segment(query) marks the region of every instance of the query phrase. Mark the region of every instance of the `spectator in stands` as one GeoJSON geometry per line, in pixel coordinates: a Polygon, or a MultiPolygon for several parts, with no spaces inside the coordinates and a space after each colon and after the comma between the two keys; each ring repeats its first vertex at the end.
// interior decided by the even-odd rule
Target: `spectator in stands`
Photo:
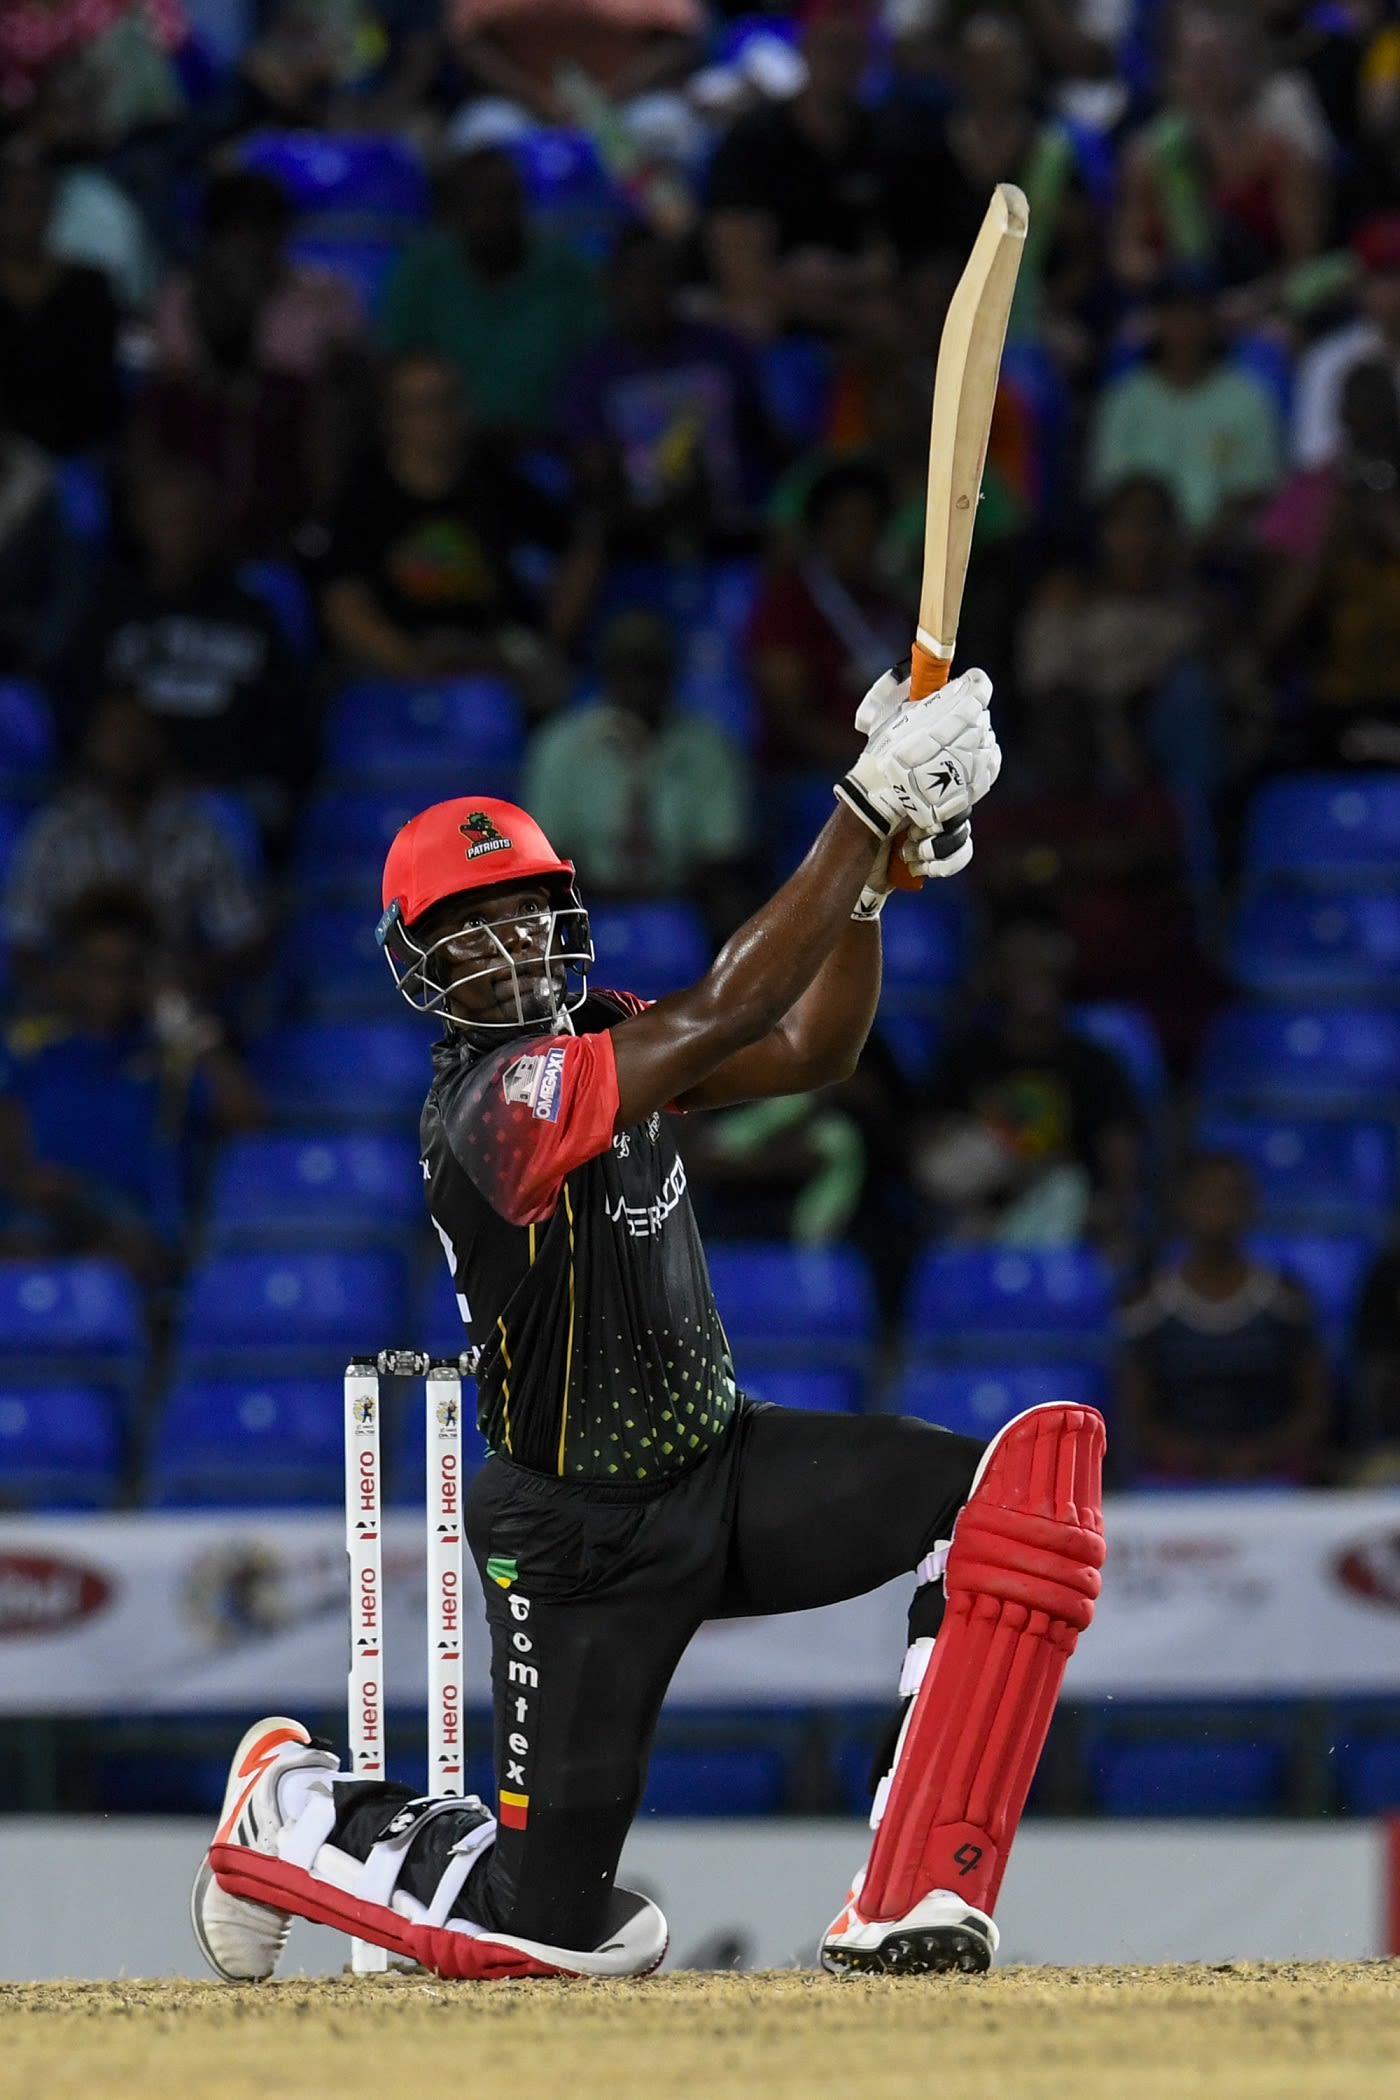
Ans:
{"type": "Polygon", "coordinates": [[[186,982],[209,990],[244,975],[258,956],[265,921],[261,904],[226,833],[199,795],[184,787],[173,772],[160,722],[131,694],[110,691],[92,710],[82,739],[77,778],[34,814],[19,839],[4,892],[3,925],[17,975],[33,984],[50,964],[61,920],[88,892],[120,886],[140,895],[158,934],[163,961],[186,982]]]}
{"type": "Polygon", "coordinates": [[[685,320],[676,308],[678,257],[670,244],[638,226],[622,234],[607,276],[613,329],[583,354],[566,379],[562,429],[570,446],[579,496],[603,516],[613,551],[650,559],[674,549],[715,555],[752,542],[757,507],[778,449],[753,351],[745,340],[727,329],[685,320]]]}
{"type": "Polygon", "coordinates": [[[683,1140],[688,1185],[702,1231],[715,1237],[785,1241],[797,1246],[826,1246],[850,1238],[866,1182],[866,1152],[859,1125],[829,1090],[752,1102],[693,1121],[683,1140]]]}
{"type": "Polygon", "coordinates": [[[55,656],[82,612],[89,564],[65,526],[51,463],[35,444],[5,428],[0,420],[0,676],[38,670],[55,656]]]}
{"type": "Polygon", "coordinates": [[[1234,535],[1279,478],[1281,441],[1275,404],[1258,378],[1230,364],[1215,309],[1213,281],[1208,274],[1182,267],[1159,284],[1152,301],[1152,346],[1146,359],[1111,380],[1099,397],[1090,449],[1090,482],[1093,493],[1103,496],[1129,475],[1155,475],[1170,489],[1185,530],[1197,543],[1234,535]]]}
{"type": "MultiPolygon", "coordinates": [[[[793,98],[761,106],[740,117],[719,144],[709,171],[705,236],[708,263],[724,312],[734,325],[764,340],[794,326],[842,335],[861,320],[865,305],[893,282],[896,256],[890,229],[893,180],[880,148],[877,119],[860,101],[874,10],[869,0],[807,0],[801,11],[805,83],[793,98]]],[[[928,211],[928,192],[915,172],[911,179],[928,211]]]]}
{"type": "Polygon", "coordinates": [[[1356,1314],[1352,1338],[1355,1373],[1350,1441],[1364,1464],[1383,1459],[1391,1478],[1400,1464],[1400,1250],[1391,1245],[1378,1256],[1366,1276],[1356,1314]]]}
{"type": "Polygon", "coordinates": [[[1141,1120],[1130,1086],[1114,1057],[1073,1030],[1065,1005],[1068,945],[1046,924],[1027,920],[1008,924],[996,941],[991,1011],[952,1039],[929,1081],[923,1120],[915,1127],[911,1152],[914,1183],[936,1206],[946,1229],[959,1236],[1024,1245],[1060,1245],[1091,1238],[1119,1260],[1133,1248],[1140,1225],[1141,1120]]]}
{"type": "Polygon", "coordinates": [[[311,768],[314,738],[301,679],[294,679],[279,628],[265,605],[243,586],[226,555],[214,488],[199,467],[146,454],[134,460],[128,484],[130,553],[114,552],[98,583],[91,612],[59,668],[69,723],[79,723],[90,696],[113,687],[131,690],[162,724],[172,759],[184,776],[203,784],[241,787],[252,794],[266,829],[282,831],[311,768]]]}
{"type": "Polygon", "coordinates": [[[276,179],[255,170],[238,169],[212,176],[204,193],[202,245],[191,269],[172,273],[163,286],[152,318],[156,372],[168,379],[190,380],[221,372],[258,371],[304,381],[321,381],[363,342],[364,321],[354,292],[344,278],[324,268],[292,261],[286,251],[292,210],[276,179]]]}
{"type": "Polygon", "coordinates": [[[240,117],[251,129],[264,124],[287,129],[399,129],[419,120],[442,55],[438,0],[278,0],[262,12],[262,29],[239,60],[239,78],[245,102],[240,117]]]}
{"type": "Polygon", "coordinates": [[[98,271],[57,259],[48,249],[48,234],[55,206],[56,182],[53,170],[26,145],[13,144],[0,153],[0,393],[11,428],[51,453],[66,455],[95,448],[113,436],[119,411],[115,368],[117,313],[105,277],[98,271]]]}
{"type": "Polygon", "coordinates": [[[188,31],[183,0],[13,0],[0,15],[0,107],[20,111],[31,103],[51,71],[80,70],[90,85],[100,137],[109,149],[131,134],[176,119],[184,107],[184,96],[171,57],[185,43],[188,31]]]}
{"type": "Polygon", "coordinates": [[[744,757],[716,725],[676,706],[674,644],[668,625],[655,614],[637,611],[617,616],[604,632],[598,653],[603,689],[590,706],[568,710],[537,732],[528,755],[522,798],[537,820],[575,862],[588,891],[626,896],[691,895],[726,934],[739,915],[725,904],[743,884],[744,864],[752,843],[751,782],[744,757]]]}
{"type": "MultiPolygon", "coordinates": [[[[868,328],[835,351],[819,446],[799,456],[775,489],[767,511],[782,546],[797,540],[804,500],[816,481],[838,460],[857,458],[884,474],[892,493],[892,509],[876,559],[881,580],[898,597],[916,603],[923,563],[929,411],[943,322],[965,258],[945,252],[927,256],[904,270],[896,293],[872,307],[868,328]]],[[[1036,475],[1034,428],[1026,397],[1011,375],[1003,371],[993,411],[977,521],[978,560],[969,573],[962,617],[967,659],[987,666],[1000,685],[1008,637],[1007,589],[1016,609],[1025,601],[1025,567],[1014,558],[1033,515],[1036,475]]]]}
{"type": "Polygon", "coordinates": [[[857,751],[854,712],[870,682],[909,650],[912,611],[891,596],[878,575],[877,554],[891,514],[891,494],[884,476],[872,466],[854,461],[835,465],[809,488],[803,510],[803,533],[796,559],[770,575],[762,589],[747,636],[748,660],[762,714],[766,763],[789,772],[848,765],[857,751]]]}
{"type": "Polygon", "coordinates": [[[173,277],[158,304],[155,325],[156,370],[139,412],[144,439],[156,449],[200,465],[220,492],[229,542],[247,554],[279,554],[335,484],[349,439],[364,324],[355,295],[343,279],[326,270],[291,263],[284,252],[290,220],[286,199],[275,180],[251,170],[215,176],[205,193],[204,242],[190,271],[173,277]]]}
{"type": "Polygon", "coordinates": [[[1129,141],[1122,160],[1122,187],[1114,246],[1117,274],[1129,289],[1148,286],[1170,267],[1211,265],[1228,286],[1252,289],[1256,303],[1268,297],[1278,274],[1316,257],[1326,236],[1329,206],[1325,129],[1300,121],[1295,104],[1269,80],[1266,61],[1247,17],[1212,7],[1186,5],[1176,14],[1171,31],[1165,106],[1129,141]]]}
{"type": "Polygon", "coordinates": [[[1184,1480],[1317,1480],[1323,1467],[1329,1412],[1329,1376],[1308,1296],[1294,1280],[1252,1259],[1246,1244],[1255,1206],[1252,1178],[1245,1163],[1232,1154],[1210,1153],[1192,1160],[1182,1180],[1180,1209],[1185,1251],[1158,1265],[1121,1312],[1120,1418],[1131,1471],[1139,1476],[1184,1480]]]}
{"type": "Polygon", "coordinates": [[[1176,788],[1194,788],[1208,797],[1221,785],[1223,774],[1222,728],[1216,689],[1205,657],[1206,629],[1202,600],[1183,557],[1175,502],[1164,480],[1136,473],[1120,480],[1100,506],[1094,555],[1084,569],[1057,568],[1041,582],[1019,627],[1017,690],[1026,703],[1041,709],[1081,695],[1091,712],[1095,748],[1105,777],[1131,783],[1159,770],[1176,788]]]}
{"type": "Polygon", "coordinates": [[[1013,337],[1035,333],[1072,372],[1086,366],[1094,348],[1081,314],[1103,277],[1103,240],[1099,217],[1082,179],[1074,135],[1058,117],[1044,115],[1037,92],[1030,24],[1015,12],[980,8],[965,15],[957,27],[951,58],[957,95],[926,164],[922,192],[911,183],[892,199],[911,221],[894,227],[896,243],[905,254],[936,246],[961,258],[969,252],[986,211],[988,195],[999,181],[1012,181],[1027,191],[1031,226],[1019,275],[1011,325],[1013,337]],[[929,211],[928,197],[938,198],[936,212],[929,211]]]}
{"type": "Polygon", "coordinates": [[[558,545],[565,531],[560,513],[517,471],[502,446],[474,430],[459,369],[445,355],[410,351],[394,359],[385,375],[378,450],[352,482],[334,522],[323,603],[326,632],[346,664],[358,671],[409,679],[492,671],[513,675],[537,710],[557,698],[554,661],[540,632],[541,617],[512,566],[522,544],[558,545]]]}
{"type": "Polygon", "coordinates": [[[160,263],[156,244],[141,210],[98,157],[101,150],[92,83],[81,67],[53,68],[40,77],[34,98],[23,113],[20,135],[53,161],[58,187],[45,241],[49,252],[56,258],[102,271],[118,307],[129,314],[146,313],[158,283],[160,263]]]}
{"type": "Polygon", "coordinates": [[[1062,687],[1027,707],[997,794],[979,814],[971,880],[1000,918],[1049,916],[1068,936],[1072,955],[1072,995],[1077,999],[1130,1001],[1150,1012],[1171,1067],[1184,1071],[1223,992],[1219,976],[1201,949],[1187,867],[1181,802],[1137,752],[1123,772],[1124,745],[1101,750],[1099,708],[1086,694],[1062,687]]]}
{"type": "Polygon", "coordinates": [[[696,64],[706,21],[700,0],[446,0],[454,53],[476,92],[463,115],[469,128],[478,117],[487,117],[500,137],[503,116],[521,123],[592,128],[606,124],[625,127],[640,150],[692,128],[694,122],[676,91],[696,64]]]}
{"type": "Polygon", "coordinates": [[[1304,708],[1283,726],[1282,755],[1315,764],[1400,764],[1400,402],[1390,367],[1378,361],[1354,365],[1343,384],[1341,408],[1342,450],[1334,465],[1299,474],[1262,523],[1263,540],[1277,558],[1257,619],[1261,645],[1286,677],[1302,663],[1304,708]]]}
{"type": "Polygon", "coordinates": [[[1347,377],[1359,364],[1381,362],[1388,368],[1395,390],[1400,397],[1400,209],[1369,218],[1354,234],[1352,245],[1362,269],[1361,311],[1358,317],[1324,337],[1302,357],[1298,366],[1292,439],[1294,465],[1307,473],[1333,465],[1343,447],[1342,394],[1347,377]]]}
{"type": "Polygon", "coordinates": [[[385,290],[378,333],[386,352],[428,351],[451,359],[464,375],[474,412],[483,427],[503,433],[536,433],[554,426],[562,378],[580,351],[604,330],[605,316],[597,270],[562,243],[536,236],[529,227],[520,179],[507,153],[485,147],[461,154],[446,167],[439,186],[439,230],[423,236],[404,254],[385,290]]]}
{"type": "Polygon", "coordinates": [[[0,1058],[0,1091],[20,1106],[28,1158],[64,1178],[52,1191],[60,1198],[77,1180],[77,1229],[83,1237],[100,1236],[145,1282],[167,1282],[178,1264],[193,1148],[209,1134],[253,1128],[262,1120],[262,1107],[249,1076],[226,1042],[221,1025],[160,971],[158,927],[141,898],[119,889],[91,891],[59,917],[35,1009],[10,1028],[0,1058]]]}

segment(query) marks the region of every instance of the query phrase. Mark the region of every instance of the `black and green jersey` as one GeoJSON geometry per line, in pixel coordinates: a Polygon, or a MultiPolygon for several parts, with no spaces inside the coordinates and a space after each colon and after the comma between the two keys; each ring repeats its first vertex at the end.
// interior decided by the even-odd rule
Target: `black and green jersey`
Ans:
{"type": "Polygon", "coordinates": [[[452,1037],[434,1048],[435,1077],[422,1114],[421,1144],[430,1211],[445,1248],[477,1360],[479,1425],[490,1447],[523,1467],[559,1476],[641,1481],[682,1470],[715,1443],[735,1409],[734,1371],[688,1195],[684,1167],[661,1113],[615,1135],[618,1089],[610,1030],[643,1006],[627,993],[599,992],[575,1016],[575,1035],[519,1036],[480,1056],[452,1037]]]}

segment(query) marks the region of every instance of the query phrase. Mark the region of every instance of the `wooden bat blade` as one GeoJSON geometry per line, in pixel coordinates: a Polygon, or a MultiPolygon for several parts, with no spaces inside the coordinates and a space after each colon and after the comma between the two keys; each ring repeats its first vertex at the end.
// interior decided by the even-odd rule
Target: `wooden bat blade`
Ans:
{"type": "Polygon", "coordinates": [[[1028,224],[1028,206],[1022,191],[1009,183],[995,190],[967,263],[950,302],[940,341],[931,423],[924,559],[915,660],[915,698],[943,683],[954,648],[1007,325],[1028,224]]]}

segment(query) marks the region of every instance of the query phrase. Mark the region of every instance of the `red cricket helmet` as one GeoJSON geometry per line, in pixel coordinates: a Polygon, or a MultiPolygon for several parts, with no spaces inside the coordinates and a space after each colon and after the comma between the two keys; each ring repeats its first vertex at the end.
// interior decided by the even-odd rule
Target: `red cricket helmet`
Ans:
{"type": "Polygon", "coordinates": [[[572,887],[574,866],[558,856],[533,818],[515,804],[487,797],[460,797],[429,806],[401,828],[392,843],[384,866],[382,900],[386,913],[396,902],[404,925],[411,927],[430,907],[455,894],[511,882],[522,884],[546,878],[561,878],[572,887]]]}
{"type": "MultiPolygon", "coordinates": [[[[478,1042],[502,1031],[564,1025],[587,996],[587,975],[594,958],[588,919],[575,890],[573,864],[559,857],[536,822],[518,806],[490,797],[462,797],[433,805],[410,820],[392,841],[383,872],[383,913],[376,934],[399,991],[415,1011],[434,1015],[478,1042]],[[497,928],[480,923],[484,949],[475,967],[452,953],[453,931],[442,932],[426,944],[413,930],[426,914],[443,901],[500,886],[522,887],[545,883],[550,895],[542,958],[537,952],[532,975],[544,971],[549,987],[544,1003],[522,981],[520,952],[512,953],[497,928]],[[508,970],[509,1000],[503,1004],[492,988],[498,1012],[464,1015],[456,1009],[457,995],[501,982],[508,970]]],[[[533,915],[526,913],[512,921],[519,942],[533,915]]]]}

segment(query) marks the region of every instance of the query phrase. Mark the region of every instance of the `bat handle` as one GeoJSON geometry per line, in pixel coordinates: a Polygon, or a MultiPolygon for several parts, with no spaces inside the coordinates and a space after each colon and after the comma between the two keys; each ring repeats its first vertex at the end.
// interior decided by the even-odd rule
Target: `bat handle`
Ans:
{"type": "MultiPolygon", "coordinates": [[[[941,689],[949,678],[951,667],[950,660],[936,655],[915,639],[912,649],[911,676],[909,697],[911,701],[924,699],[941,689]]],[[[906,866],[897,845],[892,849],[888,872],[893,888],[915,892],[923,887],[923,879],[912,874],[906,866]]]]}
{"type": "Polygon", "coordinates": [[[910,700],[917,701],[931,696],[947,683],[951,670],[951,660],[936,654],[916,639],[912,646],[910,700]]]}

